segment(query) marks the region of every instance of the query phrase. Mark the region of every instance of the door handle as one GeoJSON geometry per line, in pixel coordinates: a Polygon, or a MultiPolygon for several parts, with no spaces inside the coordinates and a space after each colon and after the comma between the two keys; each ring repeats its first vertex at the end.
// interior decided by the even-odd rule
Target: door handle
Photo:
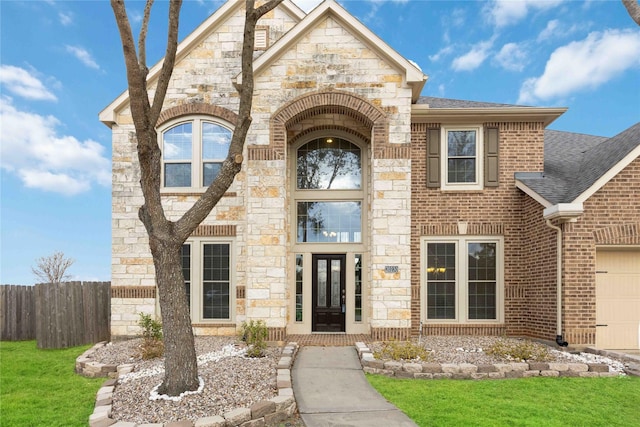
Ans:
{"type": "Polygon", "coordinates": [[[606,327],[609,325],[605,324],[597,324],[594,326],[599,327],[606,327]]]}

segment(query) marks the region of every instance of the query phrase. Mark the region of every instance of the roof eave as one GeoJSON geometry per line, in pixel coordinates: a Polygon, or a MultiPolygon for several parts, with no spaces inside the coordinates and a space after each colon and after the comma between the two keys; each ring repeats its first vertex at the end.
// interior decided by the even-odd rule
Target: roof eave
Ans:
{"type": "Polygon", "coordinates": [[[584,212],[584,208],[583,203],[559,203],[548,207],[543,210],[543,218],[546,220],[558,220],[561,222],[573,222],[577,220],[584,212]]]}
{"type": "Polygon", "coordinates": [[[517,179],[516,178],[515,183],[516,187],[522,191],[536,201],[546,209],[554,204],[547,200],[542,196],[534,190],[532,189],[523,182],[517,179]]]}
{"type": "Polygon", "coordinates": [[[412,122],[416,123],[435,122],[458,123],[468,123],[473,120],[487,122],[500,121],[498,122],[537,121],[542,121],[546,127],[567,111],[567,108],[527,107],[501,107],[479,108],[432,108],[427,104],[414,104],[412,107],[412,122]]]}

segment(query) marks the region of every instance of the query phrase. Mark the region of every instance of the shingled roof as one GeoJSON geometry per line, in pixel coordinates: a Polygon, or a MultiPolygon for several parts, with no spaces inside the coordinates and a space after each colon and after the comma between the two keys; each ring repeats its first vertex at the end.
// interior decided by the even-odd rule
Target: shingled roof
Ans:
{"type": "Polygon", "coordinates": [[[417,100],[416,104],[428,104],[430,108],[503,108],[514,108],[518,107],[529,108],[521,105],[506,104],[482,102],[434,97],[422,96],[417,100]]]}
{"type": "Polygon", "coordinates": [[[640,146],[640,122],[611,138],[602,137],[566,132],[549,130],[545,130],[545,152],[544,173],[540,174],[522,173],[516,173],[516,179],[552,204],[575,202],[577,198],[594,185],[597,181],[640,146]]]}

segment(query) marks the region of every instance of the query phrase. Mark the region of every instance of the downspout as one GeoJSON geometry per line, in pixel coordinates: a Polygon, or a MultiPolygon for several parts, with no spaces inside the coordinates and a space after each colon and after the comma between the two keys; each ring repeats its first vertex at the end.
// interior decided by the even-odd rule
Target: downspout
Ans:
{"type": "Polygon", "coordinates": [[[568,342],[564,341],[562,333],[562,228],[552,224],[550,219],[546,219],[546,225],[552,229],[556,230],[557,238],[557,297],[557,316],[556,325],[557,323],[556,332],[556,344],[562,347],[568,347],[568,342]]]}
{"type": "Polygon", "coordinates": [[[543,214],[547,226],[555,230],[557,234],[557,293],[556,297],[557,301],[556,340],[557,345],[563,347],[568,347],[568,342],[564,340],[562,333],[562,232],[562,228],[551,223],[552,219],[558,219],[561,224],[568,222],[574,222],[584,213],[584,208],[582,203],[560,203],[544,209],[543,214]]]}

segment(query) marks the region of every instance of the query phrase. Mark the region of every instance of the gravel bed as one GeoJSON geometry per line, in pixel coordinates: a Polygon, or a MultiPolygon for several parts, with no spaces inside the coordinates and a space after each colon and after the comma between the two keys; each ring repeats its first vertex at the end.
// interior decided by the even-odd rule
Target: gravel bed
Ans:
{"type": "MultiPolygon", "coordinates": [[[[180,401],[160,400],[150,400],[151,390],[163,381],[163,358],[143,362],[138,355],[141,339],[136,339],[107,345],[96,352],[94,360],[107,364],[117,364],[132,363],[136,365],[133,373],[120,378],[113,394],[112,419],[137,423],[163,423],[182,420],[194,421],[202,417],[218,415],[240,407],[249,407],[253,404],[276,396],[276,366],[281,353],[281,348],[268,348],[264,358],[247,358],[243,356],[224,357],[218,360],[199,363],[198,373],[204,382],[204,388],[201,393],[185,396],[180,401]]],[[[232,337],[196,337],[196,353],[200,359],[220,355],[224,352],[240,350],[245,346],[232,337]]]]}
{"type": "MultiPolygon", "coordinates": [[[[239,407],[248,407],[259,401],[276,396],[276,366],[281,352],[281,348],[268,348],[264,358],[253,359],[240,356],[226,357],[216,361],[210,361],[199,365],[199,374],[204,381],[203,393],[186,396],[177,402],[164,400],[149,400],[152,389],[162,381],[163,358],[144,362],[139,356],[140,338],[108,344],[95,352],[94,359],[99,362],[112,365],[135,364],[134,372],[120,380],[113,394],[112,417],[117,420],[139,423],[163,423],[187,419],[193,421],[201,417],[220,415],[239,407]]],[[[485,336],[431,336],[422,338],[421,343],[430,353],[432,363],[461,363],[484,364],[504,363],[511,361],[485,353],[487,349],[498,340],[515,343],[524,341],[520,339],[485,336]]],[[[548,362],[604,363],[610,365],[610,371],[622,373],[625,364],[611,358],[585,353],[574,354],[547,346],[549,353],[548,362]]],[[[195,341],[198,358],[219,354],[225,347],[238,349],[245,346],[234,337],[196,337],[195,341]]],[[[372,351],[380,350],[383,343],[378,342],[368,344],[372,351]]],[[[295,422],[284,424],[300,425],[295,422]]]]}
{"type": "MultiPolygon", "coordinates": [[[[488,336],[428,336],[421,339],[420,344],[431,353],[429,362],[440,363],[467,363],[479,365],[484,364],[507,363],[514,361],[509,359],[490,354],[485,351],[498,341],[509,344],[516,344],[526,342],[545,348],[549,354],[545,362],[584,363],[600,363],[609,365],[610,371],[624,374],[625,363],[607,357],[586,353],[571,353],[537,342],[525,339],[488,336]]],[[[375,352],[381,350],[383,346],[382,342],[370,343],[369,348],[375,352]]]]}

